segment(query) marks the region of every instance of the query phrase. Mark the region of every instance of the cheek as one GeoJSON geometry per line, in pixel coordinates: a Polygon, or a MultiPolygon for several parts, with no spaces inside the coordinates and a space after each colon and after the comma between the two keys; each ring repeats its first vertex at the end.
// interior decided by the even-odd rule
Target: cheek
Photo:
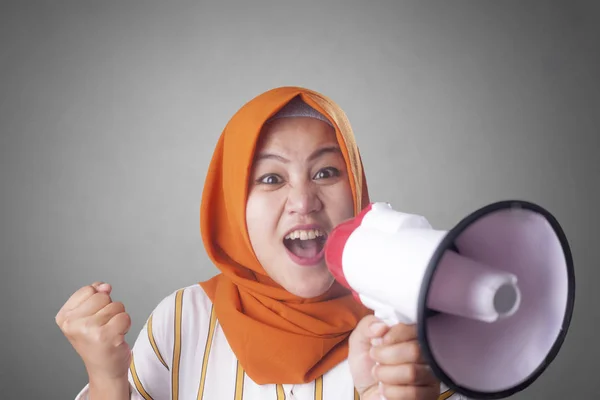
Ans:
{"type": "Polygon", "coordinates": [[[251,242],[255,247],[269,240],[273,235],[276,229],[277,215],[275,211],[277,208],[275,199],[267,193],[250,193],[247,201],[246,212],[246,219],[247,227],[251,242]]]}
{"type": "Polygon", "coordinates": [[[332,223],[336,225],[354,216],[354,205],[352,193],[349,183],[346,183],[336,186],[328,198],[328,207],[329,211],[328,213],[332,223]]]}

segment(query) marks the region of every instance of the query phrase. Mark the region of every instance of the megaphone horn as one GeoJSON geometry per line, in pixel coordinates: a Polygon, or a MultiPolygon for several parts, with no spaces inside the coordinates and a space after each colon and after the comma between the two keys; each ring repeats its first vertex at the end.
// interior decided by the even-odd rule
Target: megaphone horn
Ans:
{"type": "Polygon", "coordinates": [[[330,233],[325,246],[325,259],[331,274],[361,302],[389,325],[398,323],[417,324],[418,338],[423,352],[435,374],[450,389],[473,399],[498,399],[508,397],[530,386],[545,370],[559,352],[569,327],[574,307],[575,283],[572,255],[564,232],[554,217],[541,206],[525,201],[507,200],[490,204],[473,212],[448,231],[434,229],[423,216],[396,211],[387,203],[372,203],[353,218],[340,224],[330,233]]]}

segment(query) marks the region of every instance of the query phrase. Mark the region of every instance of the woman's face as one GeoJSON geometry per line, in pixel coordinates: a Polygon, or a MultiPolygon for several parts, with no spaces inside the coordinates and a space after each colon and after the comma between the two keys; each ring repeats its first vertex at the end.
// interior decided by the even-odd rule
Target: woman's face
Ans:
{"type": "Polygon", "coordinates": [[[247,227],[252,246],[259,261],[270,277],[290,292],[300,297],[309,298],[320,295],[329,289],[334,280],[326,266],[323,253],[324,242],[331,229],[343,221],[353,216],[354,205],[347,170],[332,127],[322,121],[304,117],[275,119],[264,126],[257,149],[250,177],[246,216],[247,227]]]}

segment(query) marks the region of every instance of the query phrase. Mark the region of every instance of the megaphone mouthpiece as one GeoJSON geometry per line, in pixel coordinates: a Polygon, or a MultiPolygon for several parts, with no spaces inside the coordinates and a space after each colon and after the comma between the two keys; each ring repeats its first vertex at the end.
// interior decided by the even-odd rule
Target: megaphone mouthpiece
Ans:
{"type": "Polygon", "coordinates": [[[519,308],[521,295],[515,275],[492,267],[463,256],[452,250],[446,250],[436,270],[435,276],[431,283],[430,296],[428,300],[427,307],[435,311],[490,323],[513,315],[519,308]]]}

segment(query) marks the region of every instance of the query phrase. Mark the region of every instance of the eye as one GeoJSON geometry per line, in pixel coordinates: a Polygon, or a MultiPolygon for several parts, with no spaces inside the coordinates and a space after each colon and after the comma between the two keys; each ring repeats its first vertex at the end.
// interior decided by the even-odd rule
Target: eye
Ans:
{"type": "Polygon", "coordinates": [[[333,167],[328,167],[320,170],[315,174],[314,179],[325,179],[339,176],[341,172],[337,169],[333,167]]]}
{"type": "Polygon", "coordinates": [[[263,184],[270,185],[278,184],[282,182],[282,180],[278,175],[274,174],[266,174],[268,175],[264,175],[257,180],[257,183],[263,184]]]}

